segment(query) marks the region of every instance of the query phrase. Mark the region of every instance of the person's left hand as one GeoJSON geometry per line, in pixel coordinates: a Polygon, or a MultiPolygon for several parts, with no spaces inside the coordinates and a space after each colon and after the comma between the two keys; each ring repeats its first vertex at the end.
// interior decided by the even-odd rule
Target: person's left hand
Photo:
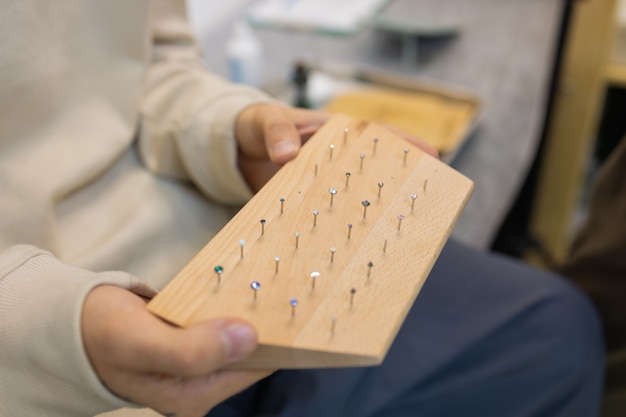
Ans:
{"type": "Polygon", "coordinates": [[[158,318],[146,309],[146,300],[126,289],[109,285],[101,285],[91,290],[85,300],[81,314],[81,334],[84,346],[90,362],[100,381],[110,392],[127,401],[152,408],[165,415],[183,417],[204,416],[211,408],[270,374],[269,370],[228,370],[223,368],[248,356],[257,348],[257,335],[253,327],[243,320],[225,317],[200,322],[184,328],[175,327],[158,318]]]}
{"type": "MultiPolygon", "coordinates": [[[[278,170],[284,164],[296,156],[302,144],[309,138],[332,116],[325,112],[294,108],[275,103],[257,103],[244,108],[237,117],[235,132],[238,144],[238,163],[240,171],[246,180],[253,192],[257,192],[278,170]]],[[[384,125],[394,134],[417,146],[430,155],[438,157],[437,151],[425,141],[414,137],[392,126],[384,125]]]]}
{"type": "Polygon", "coordinates": [[[297,155],[302,144],[316,132],[331,117],[328,113],[289,107],[275,103],[257,103],[244,108],[237,117],[235,132],[239,149],[238,163],[240,171],[246,180],[253,192],[257,192],[277,171],[283,165],[297,155]]]}

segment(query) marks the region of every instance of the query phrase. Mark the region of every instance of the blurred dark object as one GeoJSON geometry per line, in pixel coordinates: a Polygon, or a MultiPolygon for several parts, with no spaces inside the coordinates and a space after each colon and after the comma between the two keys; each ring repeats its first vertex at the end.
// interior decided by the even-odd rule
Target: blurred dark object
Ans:
{"type": "Polygon", "coordinates": [[[297,62],[294,67],[292,77],[292,81],[295,87],[295,96],[293,104],[295,107],[304,108],[311,108],[310,102],[308,98],[307,91],[309,76],[309,68],[305,64],[301,62],[297,62]]]}
{"type": "Polygon", "coordinates": [[[594,153],[595,161],[599,166],[605,161],[620,141],[626,134],[626,116],[623,111],[626,107],[626,89],[617,87],[608,87],[604,105],[604,110],[600,124],[597,140],[594,153]]]}

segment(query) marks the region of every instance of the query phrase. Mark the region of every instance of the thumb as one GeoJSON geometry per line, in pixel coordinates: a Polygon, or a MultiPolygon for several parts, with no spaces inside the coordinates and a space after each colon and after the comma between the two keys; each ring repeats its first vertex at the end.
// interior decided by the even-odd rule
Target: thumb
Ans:
{"type": "Polygon", "coordinates": [[[297,154],[301,145],[301,138],[294,122],[286,111],[282,107],[276,106],[273,109],[266,107],[261,111],[265,113],[263,119],[263,128],[265,140],[265,144],[271,161],[276,164],[281,165],[287,162],[297,154]]]}
{"type": "Polygon", "coordinates": [[[196,324],[184,329],[177,329],[178,337],[170,339],[170,343],[165,344],[161,358],[164,365],[171,374],[187,377],[200,376],[221,368],[226,365],[236,362],[246,357],[256,349],[257,343],[257,336],[254,328],[245,322],[232,319],[218,319],[196,324]],[[171,362],[167,360],[171,357],[171,362]]]}
{"type": "Polygon", "coordinates": [[[242,156],[251,159],[265,159],[269,156],[270,161],[278,165],[282,165],[291,159],[298,153],[301,143],[300,135],[288,110],[282,105],[271,103],[255,103],[242,110],[238,116],[235,131],[238,143],[242,156]]]}
{"type": "Polygon", "coordinates": [[[221,368],[228,364],[239,361],[254,351],[257,345],[257,336],[253,327],[246,322],[234,319],[216,319],[195,324],[186,328],[176,328],[154,317],[150,318],[150,314],[145,314],[143,319],[136,319],[125,327],[132,327],[123,332],[125,338],[119,338],[119,348],[125,367],[141,372],[159,373],[184,377],[193,377],[205,375],[221,368]]]}
{"type": "Polygon", "coordinates": [[[229,364],[240,360],[246,357],[256,349],[257,343],[257,338],[255,330],[248,324],[236,321],[234,322],[226,322],[221,326],[218,322],[219,328],[219,335],[224,353],[224,364],[229,364]]]}

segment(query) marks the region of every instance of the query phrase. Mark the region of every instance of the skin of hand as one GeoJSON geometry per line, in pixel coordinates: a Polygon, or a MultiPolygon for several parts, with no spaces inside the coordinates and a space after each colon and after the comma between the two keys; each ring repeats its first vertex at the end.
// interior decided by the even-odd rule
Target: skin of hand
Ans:
{"type": "Polygon", "coordinates": [[[257,345],[256,331],[248,324],[240,320],[224,318],[203,322],[183,329],[169,325],[152,314],[145,308],[146,300],[125,289],[104,284],[93,289],[86,298],[81,317],[81,327],[84,346],[93,367],[105,387],[117,396],[131,402],[149,407],[167,416],[188,417],[201,417],[217,404],[237,393],[270,374],[268,371],[234,371],[221,369],[226,365],[241,360],[254,351],[257,345]]]}
{"type": "MultiPolygon", "coordinates": [[[[302,144],[307,140],[332,116],[325,112],[294,108],[275,103],[255,103],[243,109],[239,114],[236,121],[235,132],[239,148],[238,163],[240,171],[248,183],[253,192],[257,192],[278,170],[281,166],[296,156],[302,144]]],[[[416,145],[429,154],[438,158],[438,153],[432,146],[421,140],[407,134],[392,126],[385,126],[393,133],[416,145]]]]}

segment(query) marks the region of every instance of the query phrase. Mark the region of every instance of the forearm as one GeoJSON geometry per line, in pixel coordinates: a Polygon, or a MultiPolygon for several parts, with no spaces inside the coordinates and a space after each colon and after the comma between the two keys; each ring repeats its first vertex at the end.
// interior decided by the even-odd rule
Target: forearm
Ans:
{"type": "Polygon", "coordinates": [[[151,25],[153,40],[151,63],[145,76],[144,91],[141,103],[140,152],[145,163],[152,171],[179,179],[192,181],[206,194],[215,200],[226,203],[240,203],[249,198],[250,192],[237,169],[237,148],[234,134],[236,117],[242,109],[254,102],[271,100],[267,96],[256,90],[232,84],[214,75],[207,73],[203,66],[194,37],[186,21],[184,2],[167,0],[155,2],[151,25]]]}

